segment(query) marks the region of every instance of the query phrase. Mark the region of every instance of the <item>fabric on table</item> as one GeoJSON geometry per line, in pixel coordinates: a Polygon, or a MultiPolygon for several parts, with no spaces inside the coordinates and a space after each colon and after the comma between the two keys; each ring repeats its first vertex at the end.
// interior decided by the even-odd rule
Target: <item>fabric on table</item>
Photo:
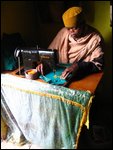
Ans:
{"type": "Polygon", "coordinates": [[[68,67],[72,64],[59,64],[59,66],[57,66],[55,70],[56,70],[54,75],[54,72],[52,71],[45,75],[40,75],[39,78],[40,78],[46,82],[54,85],[62,85],[66,83],[68,81],[66,79],[62,79],[61,76],[62,72],[67,68],[65,67],[68,67]]]}
{"type": "Polygon", "coordinates": [[[7,122],[9,126],[16,126],[13,128],[13,132],[18,129],[18,133],[22,133],[29,142],[36,144],[43,149],[73,149],[77,148],[78,143],[81,129],[84,123],[85,124],[87,119],[88,109],[92,101],[92,96],[89,91],[75,90],[70,89],[62,86],[53,85],[36,81],[34,80],[29,80],[25,78],[19,78],[19,77],[7,74],[1,74],[1,93],[2,109],[6,109],[5,113],[9,116],[7,122]],[[7,112],[7,107],[11,111],[11,115],[8,110],[7,112]]]}
{"type": "Polygon", "coordinates": [[[38,78],[40,78],[46,82],[50,83],[51,84],[58,85],[62,85],[67,82],[65,79],[61,79],[60,77],[62,73],[64,70],[64,68],[58,68],[60,69],[56,69],[55,75],[53,71],[52,73],[52,71],[45,75],[46,76],[40,75],[40,77],[38,78]]]}

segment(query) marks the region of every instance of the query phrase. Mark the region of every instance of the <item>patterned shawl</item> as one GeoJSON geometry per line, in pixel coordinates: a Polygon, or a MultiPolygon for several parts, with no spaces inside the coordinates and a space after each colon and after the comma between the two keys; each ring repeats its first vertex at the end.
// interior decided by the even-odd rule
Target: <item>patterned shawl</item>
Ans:
{"type": "Polygon", "coordinates": [[[53,49],[55,49],[59,51],[59,62],[62,63],[70,63],[77,62],[81,60],[85,61],[86,62],[91,62],[95,64],[98,68],[100,71],[101,69],[102,64],[98,62],[96,62],[93,60],[100,57],[104,54],[102,50],[102,44],[101,46],[102,40],[102,39],[99,33],[94,30],[95,29],[87,25],[84,27],[84,31],[81,37],[80,38],[76,38],[70,33],[68,29],[64,27],[64,28],[61,29],[53,40],[51,44],[50,44],[48,48],[53,49]]]}

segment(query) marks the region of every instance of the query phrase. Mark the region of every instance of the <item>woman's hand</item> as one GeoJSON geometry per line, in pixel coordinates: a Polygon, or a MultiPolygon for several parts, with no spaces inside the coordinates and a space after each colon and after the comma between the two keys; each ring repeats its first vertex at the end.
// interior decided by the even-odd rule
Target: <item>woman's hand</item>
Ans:
{"type": "Polygon", "coordinates": [[[62,73],[61,78],[66,79],[69,75],[74,73],[75,74],[78,69],[78,65],[75,63],[73,64],[69,67],[65,69],[62,73]]]}
{"type": "Polygon", "coordinates": [[[42,63],[40,64],[36,67],[37,71],[41,73],[43,75],[44,75],[43,68],[43,64],[42,63]]]}

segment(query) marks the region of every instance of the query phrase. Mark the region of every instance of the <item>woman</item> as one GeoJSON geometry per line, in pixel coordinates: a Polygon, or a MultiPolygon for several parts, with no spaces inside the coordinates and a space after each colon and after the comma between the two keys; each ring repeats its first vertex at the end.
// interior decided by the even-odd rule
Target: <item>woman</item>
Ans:
{"type": "MultiPolygon", "coordinates": [[[[103,45],[103,39],[99,32],[94,28],[86,24],[86,23],[83,17],[83,11],[81,7],[72,7],[63,13],[62,17],[65,28],[64,26],[58,33],[51,43],[48,48],[50,49],[54,49],[58,50],[59,58],[59,63],[67,64],[67,63],[71,64],[70,67],[66,68],[62,74],[61,78],[66,79],[71,73],[74,77],[76,76],[81,77],[81,76],[96,72],[102,71],[103,69],[104,58],[103,45]]],[[[43,64],[41,64],[37,66],[37,70],[41,72],[43,75],[43,64]]]]}

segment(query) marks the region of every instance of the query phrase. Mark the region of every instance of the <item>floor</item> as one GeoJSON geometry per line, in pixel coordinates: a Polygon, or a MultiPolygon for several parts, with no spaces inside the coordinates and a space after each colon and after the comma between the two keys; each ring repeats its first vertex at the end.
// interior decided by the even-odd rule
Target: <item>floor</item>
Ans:
{"type": "Polygon", "coordinates": [[[1,141],[1,149],[42,149],[36,145],[26,144],[22,146],[19,146],[14,144],[10,142],[8,142],[4,140],[5,141],[1,141]]]}

